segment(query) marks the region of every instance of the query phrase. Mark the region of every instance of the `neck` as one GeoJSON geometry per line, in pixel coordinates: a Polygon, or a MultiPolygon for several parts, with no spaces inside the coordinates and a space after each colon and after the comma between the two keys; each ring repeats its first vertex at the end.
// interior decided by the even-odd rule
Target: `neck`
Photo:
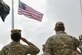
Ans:
{"type": "Polygon", "coordinates": [[[19,41],[12,41],[15,42],[21,42],[19,41]]]}

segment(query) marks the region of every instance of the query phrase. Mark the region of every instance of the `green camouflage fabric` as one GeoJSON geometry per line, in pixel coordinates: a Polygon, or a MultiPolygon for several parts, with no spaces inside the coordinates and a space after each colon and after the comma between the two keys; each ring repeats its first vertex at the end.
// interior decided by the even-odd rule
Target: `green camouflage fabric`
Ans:
{"type": "MultiPolygon", "coordinates": [[[[77,47],[79,46],[79,42],[77,38],[76,40],[76,38],[66,34],[65,32],[60,31],[55,34],[57,35],[54,35],[49,38],[48,38],[47,42],[43,45],[43,55],[73,55],[72,51],[77,47]]],[[[77,53],[76,55],[78,55],[77,53]]]]}
{"type": "Polygon", "coordinates": [[[81,55],[82,55],[82,35],[79,36],[80,46],[79,47],[81,51],[81,55]]]}
{"type": "Polygon", "coordinates": [[[4,47],[2,49],[0,53],[0,55],[25,55],[29,54],[29,50],[28,46],[20,44],[19,42],[11,42],[11,43],[4,47]]]}

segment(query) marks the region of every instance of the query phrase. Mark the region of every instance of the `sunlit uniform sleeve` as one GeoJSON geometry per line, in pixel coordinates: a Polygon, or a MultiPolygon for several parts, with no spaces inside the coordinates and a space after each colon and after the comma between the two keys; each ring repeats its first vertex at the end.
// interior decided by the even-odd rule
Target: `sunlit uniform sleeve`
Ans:
{"type": "Polygon", "coordinates": [[[80,43],[80,41],[74,37],[75,45],[77,47],[79,47],[80,43]]]}
{"type": "Polygon", "coordinates": [[[6,47],[3,47],[1,51],[0,50],[0,55],[6,55],[7,51],[6,47]]]}
{"type": "Polygon", "coordinates": [[[73,37],[71,37],[73,40],[74,44],[76,48],[79,47],[80,43],[80,42],[77,38],[73,37]]]}
{"type": "Polygon", "coordinates": [[[52,47],[53,44],[52,43],[53,39],[51,38],[49,38],[45,44],[43,46],[43,55],[53,55],[53,54],[52,50],[53,52],[52,47]]]}
{"type": "Polygon", "coordinates": [[[29,53],[29,54],[33,55],[37,55],[40,51],[39,48],[34,45],[28,45],[29,53]]]}

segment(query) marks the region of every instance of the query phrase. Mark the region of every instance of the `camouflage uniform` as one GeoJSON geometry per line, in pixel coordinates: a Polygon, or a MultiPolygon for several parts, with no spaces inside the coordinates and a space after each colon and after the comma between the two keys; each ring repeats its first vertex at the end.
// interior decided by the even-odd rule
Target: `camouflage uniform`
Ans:
{"type": "Polygon", "coordinates": [[[82,35],[80,35],[79,38],[80,42],[80,46],[79,47],[81,51],[81,55],[82,55],[82,35]]]}
{"type": "Polygon", "coordinates": [[[30,46],[23,45],[20,43],[19,42],[11,42],[10,44],[7,45],[8,45],[2,48],[1,52],[0,52],[0,55],[27,55],[27,54],[36,55],[39,52],[39,49],[36,48],[35,46],[31,46],[31,48],[29,48],[30,46]],[[31,49],[31,48],[33,48],[31,49]]]}
{"type": "MultiPolygon", "coordinates": [[[[44,54],[42,55],[73,55],[73,53],[72,53],[74,49],[75,51],[75,48],[79,46],[79,41],[75,38],[71,36],[66,34],[65,32],[61,31],[58,32],[56,32],[56,35],[54,35],[49,38],[48,38],[47,42],[43,45],[43,50],[44,54]]],[[[80,55],[76,53],[75,55],[80,55]]]]}
{"type": "MultiPolygon", "coordinates": [[[[21,41],[15,42],[17,41],[13,41],[9,44],[3,47],[1,51],[0,50],[0,55],[28,55],[26,54],[37,55],[38,54],[40,50],[33,44],[31,42],[27,43],[27,39],[26,41],[25,39],[26,42],[24,42],[28,44],[28,45],[24,45],[19,42],[21,41]]],[[[17,29],[13,29],[15,30],[11,30],[11,34],[16,33],[17,33],[21,34],[21,30],[17,29]]],[[[23,40],[23,41],[24,41],[25,40],[23,40]]]]}

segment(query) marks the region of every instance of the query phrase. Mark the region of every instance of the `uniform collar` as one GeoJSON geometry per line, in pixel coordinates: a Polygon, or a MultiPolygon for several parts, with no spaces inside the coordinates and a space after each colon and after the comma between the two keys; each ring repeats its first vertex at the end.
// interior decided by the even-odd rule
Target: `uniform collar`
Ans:
{"type": "Polygon", "coordinates": [[[18,40],[18,42],[12,41],[11,43],[13,44],[20,43],[18,40]]]}
{"type": "Polygon", "coordinates": [[[58,34],[62,34],[60,33],[65,34],[67,33],[63,31],[59,31],[55,33],[58,34]]]}

